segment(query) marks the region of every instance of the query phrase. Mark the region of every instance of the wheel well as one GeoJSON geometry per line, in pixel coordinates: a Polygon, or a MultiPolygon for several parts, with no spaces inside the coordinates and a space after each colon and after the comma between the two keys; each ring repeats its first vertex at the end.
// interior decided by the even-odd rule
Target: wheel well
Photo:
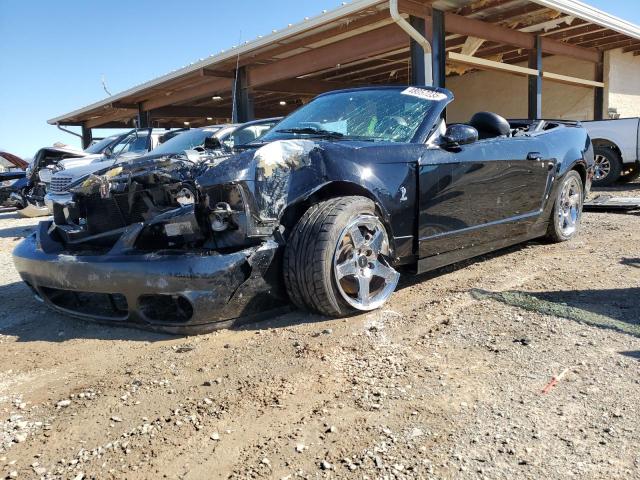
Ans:
{"type": "Polygon", "coordinates": [[[582,164],[577,164],[573,166],[572,170],[576,171],[580,176],[582,180],[583,186],[583,188],[586,184],[587,176],[587,171],[584,165],[582,164]]]}
{"type": "Polygon", "coordinates": [[[282,215],[280,223],[287,229],[292,228],[299,220],[310,206],[318,202],[341,196],[349,196],[356,195],[365,197],[371,199],[376,205],[376,211],[383,223],[387,224],[385,216],[381,211],[374,195],[364,187],[350,182],[335,181],[328,184],[315,191],[307,198],[294,204],[287,206],[282,215]]]}
{"type": "Polygon", "coordinates": [[[612,150],[618,155],[619,159],[623,160],[622,159],[622,153],[618,146],[614,143],[608,140],[604,139],[593,139],[592,142],[594,149],[599,147],[604,148],[608,148],[612,150]]]}

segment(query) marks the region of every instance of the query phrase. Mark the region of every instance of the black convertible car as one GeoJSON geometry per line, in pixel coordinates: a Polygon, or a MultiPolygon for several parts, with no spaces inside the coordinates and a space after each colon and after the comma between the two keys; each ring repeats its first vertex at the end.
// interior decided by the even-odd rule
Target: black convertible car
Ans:
{"type": "Polygon", "coordinates": [[[446,89],[416,87],[380,87],[338,91],[321,95],[280,122],[273,130],[251,144],[199,161],[176,155],[112,167],[72,184],[73,202],[54,210],[54,220],[41,223],[36,233],[15,247],[14,260],[21,277],[48,306],[81,318],[142,326],[172,332],[191,333],[234,324],[290,300],[299,308],[334,316],[378,308],[390,298],[402,273],[418,273],[541,236],[554,241],[569,240],[577,233],[584,199],[593,175],[593,152],[587,132],[576,123],[556,121],[507,121],[495,114],[480,111],[466,124],[445,125],[442,112],[454,96],[446,89]]]}

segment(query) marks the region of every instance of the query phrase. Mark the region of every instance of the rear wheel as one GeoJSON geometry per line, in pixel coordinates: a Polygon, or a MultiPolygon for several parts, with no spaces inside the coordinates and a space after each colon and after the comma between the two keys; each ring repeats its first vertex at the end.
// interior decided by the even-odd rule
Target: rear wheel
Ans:
{"type": "Polygon", "coordinates": [[[595,161],[593,183],[595,187],[609,186],[613,184],[619,179],[622,172],[622,162],[618,154],[611,148],[602,146],[601,146],[597,146],[594,150],[595,161]]]}
{"type": "Polygon", "coordinates": [[[288,240],[283,262],[284,280],[290,298],[299,308],[313,311],[330,316],[343,316],[358,310],[365,311],[376,309],[385,303],[397,286],[400,274],[389,265],[389,241],[386,229],[376,214],[373,202],[365,197],[353,196],[335,198],[311,206],[297,224],[288,240]]]}
{"type": "Polygon", "coordinates": [[[559,187],[557,192],[552,215],[550,220],[547,232],[547,238],[554,242],[561,242],[569,240],[578,233],[582,212],[584,193],[582,179],[576,171],[569,171],[564,177],[559,187]]]}

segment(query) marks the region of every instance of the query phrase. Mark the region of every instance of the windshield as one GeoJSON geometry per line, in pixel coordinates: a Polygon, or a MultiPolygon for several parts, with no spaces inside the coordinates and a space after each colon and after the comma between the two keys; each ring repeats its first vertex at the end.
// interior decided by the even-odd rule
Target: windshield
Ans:
{"type": "Polygon", "coordinates": [[[97,154],[102,153],[105,148],[107,147],[119,137],[119,135],[113,135],[115,136],[110,136],[98,141],[90,146],[83,151],[90,154],[97,154]]]}
{"type": "Polygon", "coordinates": [[[404,90],[396,89],[370,89],[335,93],[319,97],[281,121],[276,127],[260,139],[264,141],[271,141],[299,136],[328,136],[345,139],[402,142],[410,142],[425,118],[437,105],[439,101],[447,99],[445,94],[431,90],[412,87],[404,90]]]}
{"type": "Polygon", "coordinates": [[[193,129],[184,132],[168,140],[157,147],[151,152],[154,154],[161,154],[166,155],[183,153],[186,150],[191,150],[197,147],[203,146],[205,139],[211,137],[216,131],[211,129],[205,130],[197,129],[193,129]]]}

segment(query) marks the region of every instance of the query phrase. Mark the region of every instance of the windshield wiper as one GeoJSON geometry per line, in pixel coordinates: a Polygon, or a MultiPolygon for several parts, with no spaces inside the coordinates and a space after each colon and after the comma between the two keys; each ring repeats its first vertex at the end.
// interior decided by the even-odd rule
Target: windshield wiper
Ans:
{"type": "Polygon", "coordinates": [[[311,135],[315,135],[324,137],[335,138],[342,138],[346,135],[342,134],[344,133],[320,129],[313,127],[305,127],[299,128],[281,129],[276,132],[283,133],[302,134],[311,135]]]}

